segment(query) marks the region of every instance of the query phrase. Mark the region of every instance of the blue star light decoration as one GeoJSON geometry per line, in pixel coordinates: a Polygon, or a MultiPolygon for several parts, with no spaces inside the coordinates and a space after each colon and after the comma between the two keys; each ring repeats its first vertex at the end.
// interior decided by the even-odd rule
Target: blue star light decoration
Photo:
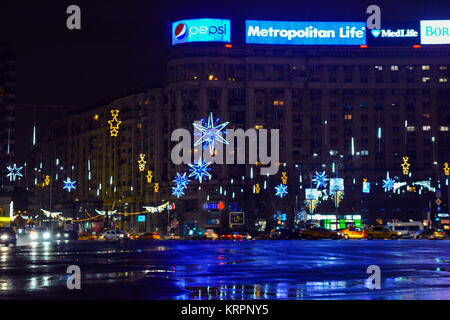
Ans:
{"type": "Polygon", "coordinates": [[[315,172],[314,178],[312,180],[315,184],[317,189],[318,188],[322,186],[325,187],[327,186],[327,181],[329,180],[325,171],[321,172],[322,173],[315,172]]]}
{"type": "Polygon", "coordinates": [[[22,173],[21,175],[20,170],[24,167],[19,167],[18,169],[16,165],[15,162],[11,168],[11,166],[7,166],[7,170],[10,172],[6,176],[10,178],[10,181],[16,181],[16,178],[18,178],[22,177],[22,173]]]}
{"type": "Polygon", "coordinates": [[[190,181],[186,175],[185,171],[183,174],[177,173],[175,177],[174,178],[173,182],[175,183],[177,187],[180,186],[183,188],[187,187],[187,186],[190,181]]]}
{"type": "Polygon", "coordinates": [[[212,163],[210,162],[206,163],[205,160],[200,159],[196,162],[195,159],[193,164],[188,164],[189,168],[190,167],[189,171],[191,172],[188,177],[195,177],[193,178],[199,180],[200,184],[202,181],[203,177],[207,177],[211,180],[211,175],[208,171],[212,170],[208,166],[212,163]]]}
{"type": "Polygon", "coordinates": [[[69,177],[63,182],[64,184],[63,189],[68,190],[66,191],[70,192],[74,189],[76,189],[75,184],[76,181],[72,181],[69,177]]]}
{"type": "Polygon", "coordinates": [[[276,193],[274,194],[277,196],[281,198],[283,198],[288,193],[287,189],[287,185],[281,184],[277,185],[279,186],[275,186],[276,193]]]}
{"type": "Polygon", "coordinates": [[[172,187],[172,194],[178,198],[182,197],[184,194],[184,187],[180,185],[176,185],[175,187],[172,187]]]}
{"type": "Polygon", "coordinates": [[[394,187],[395,180],[389,177],[389,171],[385,180],[383,180],[383,187],[385,190],[386,191],[391,191],[394,187]]]}
{"type": "Polygon", "coordinates": [[[222,137],[226,132],[223,129],[227,126],[229,122],[221,123],[223,124],[217,124],[220,120],[218,117],[215,121],[211,112],[207,122],[203,119],[201,119],[202,125],[193,122],[193,126],[201,132],[201,137],[193,144],[196,146],[202,144],[204,150],[209,146],[210,155],[212,156],[214,154],[215,144],[216,141],[224,144],[228,144],[227,140],[222,137]]]}

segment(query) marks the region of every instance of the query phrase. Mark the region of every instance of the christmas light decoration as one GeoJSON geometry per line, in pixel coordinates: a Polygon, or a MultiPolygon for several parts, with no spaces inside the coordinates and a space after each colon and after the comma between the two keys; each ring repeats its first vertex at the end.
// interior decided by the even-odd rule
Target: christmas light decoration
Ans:
{"type": "Polygon", "coordinates": [[[316,188],[320,188],[321,186],[326,187],[327,185],[327,181],[329,180],[325,171],[321,172],[322,173],[315,172],[314,178],[311,180],[315,183],[316,187],[316,188]]]}
{"type": "Polygon", "coordinates": [[[112,119],[107,122],[110,124],[110,135],[116,137],[119,131],[119,125],[123,122],[119,120],[118,119],[119,110],[110,110],[112,118],[112,119]]]}
{"type": "Polygon", "coordinates": [[[45,178],[45,185],[48,186],[50,182],[50,178],[49,175],[46,175],[45,178]]]}
{"type": "Polygon", "coordinates": [[[275,187],[276,192],[275,195],[281,198],[288,194],[287,187],[287,186],[283,184],[278,184],[280,185],[276,186],[275,187]]]}
{"type": "Polygon", "coordinates": [[[334,202],[336,208],[339,207],[340,202],[343,200],[344,195],[344,191],[336,191],[331,194],[331,197],[334,202]]]}
{"type": "Polygon", "coordinates": [[[206,163],[204,160],[200,159],[196,162],[195,159],[193,164],[188,164],[189,168],[190,167],[189,171],[190,171],[189,177],[193,177],[198,180],[201,184],[203,177],[207,177],[211,180],[211,176],[209,172],[212,169],[208,167],[211,163],[210,162],[206,163]]]}
{"type": "Polygon", "coordinates": [[[160,213],[167,209],[169,210],[172,209],[173,205],[172,207],[169,202],[167,202],[157,207],[146,206],[142,207],[147,210],[146,211],[150,213],[154,213],[158,212],[160,213]]]}
{"type": "Polygon", "coordinates": [[[179,186],[183,188],[187,187],[190,181],[186,175],[185,171],[183,174],[177,173],[173,181],[176,185],[177,186],[179,186]]]}
{"type": "Polygon", "coordinates": [[[153,176],[152,175],[152,171],[150,170],[147,171],[147,177],[146,175],[147,181],[147,183],[151,183],[152,181],[153,176]]]}
{"type": "Polygon", "coordinates": [[[288,179],[287,174],[286,172],[282,172],[282,178],[281,176],[282,182],[282,183],[286,185],[287,183],[287,177],[288,179]]]}
{"type": "Polygon", "coordinates": [[[258,194],[260,193],[260,186],[258,182],[255,186],[255,193],[258,194]]]}
{"type": "Polygon", "coordinates": [[[224,144],[228,144],[227,140],[221,136],[226,132],[222,130],[227,126],[229,122],[222,123],[221,125],[217,123],[221,120],[218,118],[214,121],[212,113],[211,112],[207,122],[203,119],[201,119],[202,125],[193,122],[193,126],[201,132],[201,137],[193,144],[196,146],[202,144],[204,149],[209,146],[210,155],[212,156],[214,153],[215,145],[214,145],[216,141],[224,144]]]}
{"type": "Polygon", "coordinates": [[[145,167],[146,163],[145,158],[145,154],[140,153],[142,154],[139,155],[140,159],[141,160],[138,160],[139,171],[141,172],[145,171],[145,167]]]}
{"type": "Polygon", "coordinates": [[[68,176],[66,180],[66,181],[62,182],[64,183],[63,189],[68,190],[66,191],[70,192],[74,189],[76,189],[75,184],[76,181],[72,181],[68,176]]]}
{"type": "Polygon", "coordinates": [[[182,197],[184,194],[184,187],[180,186],[182,185],[177,185],[174,187],[172,187],[172,194],[178,198],[182,197]]]}
{"type": "Polygon", "coordinates": [[[365,177],[363,180],[363,193],[370,193],[370,182],[367,182],[367,180],[365,177]]]}
{"type": "Polygon", "coordinates": [[[11,166],[7,166],[7,168],[9,172],[6,176],[10,178],[10,181],[16,181],[16,177],[18,179],[23,176],[20,172],[20,170],[24,167],[19,167],[18,169],[16,165],[15,162],[11,168],[11,166]]]}
{"type": "Polygon", "coordinates": [[[319,201],[317,200],[305,200],[305,202],[304,202],[310,213],[311,215],[314,212],[317,207],[317,205],[319,201]]]}
{"type": "Polygon", "coordinates": [[[387,175],[385,180],[383,180],[383,187],[385,190],[386,191],[391,191],[394,187],[395,180],[389,177],[389,172],[387,172],[387,175]]]}
{"type": "Polygon", "coordinates": [[[408,175],[409,171],[410,164],[408,162],[409,158],[408,157],[404,157],[402,158],[403,160],[403,164],[401,164],[401,165],[403,169],[403,174],[408,175]]]}
{"type": "Polygon", "coordinates": [[[154,186],[154,192],[157,193],[159,192],[159,183],[155,183],[154,186]]]}
{"type": "Polygon", "coordinates": [[[450,170],[449,165],[446,161],[446,163],[444,163],[444,167],[443,169],[446,176],[448,176],[450,174],[450,170]]]}

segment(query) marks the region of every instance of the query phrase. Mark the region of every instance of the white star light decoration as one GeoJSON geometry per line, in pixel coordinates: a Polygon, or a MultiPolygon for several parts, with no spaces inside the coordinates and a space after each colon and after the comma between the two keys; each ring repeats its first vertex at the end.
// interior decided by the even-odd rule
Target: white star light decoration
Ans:
{"type": "Polygon", "coordinates": [[[275,194],[275,195],[281,197],[279,198],[283,198],[288,193],[287,189],[287,185],[281,184],[277,185],[279,186],[275,186],[276,193],[275,194]]]}
{"type": "Polygon", "coordinates": [[[19,167],[18,169],[16,165],[15,162],[11,168],[11,166],[7,166],[7,168],[9,172],[6,176],[10,178],[10,181],[16,181],[16,178],[18,178],[22,177],[22,173],[21,175],[20,170],[24,167],[19,167]]]}
{"type": "Polygon", "coordinates": [[[385,180],[383,180],[383,187],[385,190],[386,191],[391,191],[394,187],[395,180],[389,177],[389,172],[387,172],[387,176],[385,180]]]}
{"type": "Polygon", "coordinates": [[[201,184],[203,177],[207,177],[211,180],[211,176],[209,172],[212,169],[208,167],[211,163],[211,162],[206,163],[205,160],[199,159],[199,161],[194,160],[194,164],[188,164],[189,168],[190,167],[189,171],[190,171],[189,177],[193,177],[198,180],[201,184]]]}
{"type": "Polygon", "coordinates": [[[76,181],[72,181],[69,177],[63,182],[64,184],[63,190],[64,189],[70,192],[73,190],[71,189],[76,189],[75,184],[76,181]]]}
{"type": "Polygon", "coordinates": [[[193,126],[197,129],[201,131],[201,137],[193,144],[196,146],[202,144],[204,149],[209,146],[210,153],[211,157],[214,153],[215,146],[214,145],[216,141],[224,144],[228,144],[227,140],[222,137],[225,132],[221,131],[228,125],[229,121],[221,124],[217,124],[220,119],[218,118],[214,121],[212,113],[210,113],[207,124],[203,118],[202,121],[202,125],[193,122],[193,126]]]}
{"type": "Polygon", "coordinates": [[[321,173],[315,172],[314,178],[311,180],[316,184],[316,188],[318,188],[321,186],[326,187],[327,185],[327,181],[329,180],[325,171],[324,171],[321,173]]]}
{"type": "Polygon", "coordinates": [[[172,187],[172,194],[178,198],[182,197],[184,194],[184,187],[180,186],[182,185],[177,185],[174,187],[172,187]]]}
{"type": "Polygon", "coordinates": [[[177,174],[174,178],[173,182],[178,186],[181,186],[183,188],[187,187],[187,186],[190,181],[186,175],[186,174],[184,171],[183,174],[177,173],[177,174]]]}

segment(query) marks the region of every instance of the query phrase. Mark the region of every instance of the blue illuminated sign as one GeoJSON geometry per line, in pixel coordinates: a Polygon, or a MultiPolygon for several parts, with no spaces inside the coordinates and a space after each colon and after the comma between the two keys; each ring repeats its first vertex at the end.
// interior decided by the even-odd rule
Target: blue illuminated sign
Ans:
{"type": "Polygon", "coordinates": [[[251,44],[267,44],[290,45],[366,45],[366,31],[365,22],[303,22],[281,21],[246,20],[246,43],[251,44]]]}
{"type": "Polygon", "coordinates": [[[381,29],[367,29],[367,45],[370,46],[374,45],[387,46],[399,46],[403,45],[412,46],[420,43],[419,30],[419,22],[407,22],[403,23],[389,23],[388,25],[384,24],[381,29]]]}
{"type": "Polygon", "coordinates": [[[196,42],[231,42],[231,33],[230,20],[224,19],[191,19],[189,20],[181,20],[172,23],[172,45],[183,43],[196,42]]]}
{"type": "Polygon", "coordinates": [[[370,193],[370,182],[363,182],[363,193],[370,193]]]}
{"type": "Polygon", "coordinates": [[[420,20],[420,36],[421,44],[450,44],[450,20],[420,20]]]}
{"type": "Polygon", "coordinates": [[[146,216],[144,215],[139,215],[138,218],[138,222],[145,222],[146,220],[146,216]]]}

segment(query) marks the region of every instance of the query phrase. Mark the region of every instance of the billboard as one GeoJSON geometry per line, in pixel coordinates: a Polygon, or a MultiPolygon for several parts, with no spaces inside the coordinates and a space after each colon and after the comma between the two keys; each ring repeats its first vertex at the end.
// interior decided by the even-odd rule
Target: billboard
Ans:
{"type": "Polygon", "coordinates": [[[450,20],[420,20],[420,38],[421,44],[450,44],[450,20]]]}
{"type": "Polygon", "coordinates": [[[245,217],[244,212],[230,212],[229,215],[229,223],[231,226],[236,225],[244,225],[245,223],[245,217]]]}
{"type": "Polygon", "coordinates": [[[391,23],[387,25],[383,24],[382,29],[367,29],[367,43],[369,46],[374,45],[389,46],[406,45],[410,46],[420,44],[420,36],[419,22],[415,23],[397,23],[393,24],[391,23]]]}
{"type": "Polygon", "coordinates": [[[246,43],[251,44],[267,44],[290,45],[366,45],[366,29],[365,22],[308,22],[276,21],[246,20],[245,24],[246,36],[246,43]]]}
{"type": "Polygon", "coordinates": [[[344,191],[344,179],[340,178],[334,178],[330,179],[330,192],[344,191]]]}
{"type": "Polygon", "coordinates": [[[183,43],[198,42],[231,42],[231,33],[230,20],[224,19],[191,19],[189,20],[181,20],[172,23],[171,38],[172,45],[175,45],[183,43]]]}

